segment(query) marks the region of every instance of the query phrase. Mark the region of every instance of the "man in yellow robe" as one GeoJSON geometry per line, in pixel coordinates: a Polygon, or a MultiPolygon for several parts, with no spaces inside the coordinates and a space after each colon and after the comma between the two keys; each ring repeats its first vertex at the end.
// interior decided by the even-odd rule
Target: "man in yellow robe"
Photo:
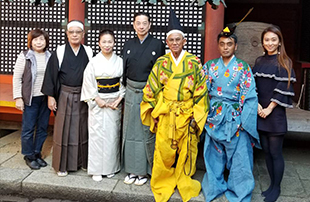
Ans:
{"type": "MultiPolygon", "coordinates": [[[[207,92],[206,82],[202,66],[198,57],[189,53],[183,49],[186,42],[180,25],[176,28],[173,26],[167,35],[166,41],[171,52],[157,59],[150,74],[146,85],[143,91],[143,100],[141,103],[141,119],[143,124],[149,126],[151,131],[156,134],[155,150],[151,180],[151,187],[156,201],[168,201],[174,191],[177,186],[183,201],[187,201],[194,197],[198,196],[201,189],[201,185],[198,181],[191,178],[194,174],[196,170],[196,160],[198,151],[197,145],[207,117],[209,106],[209,101],[207,92]]],[[[172,10],[170,13],[170,23],[172,18],[179,23],[172,10]]]]}

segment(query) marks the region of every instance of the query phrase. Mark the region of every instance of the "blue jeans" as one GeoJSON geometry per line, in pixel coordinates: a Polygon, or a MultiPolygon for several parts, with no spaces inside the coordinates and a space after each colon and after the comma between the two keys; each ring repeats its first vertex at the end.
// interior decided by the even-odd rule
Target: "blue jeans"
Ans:
{"type": "Polygon", "coordinates": [[[31,159],[35,159],[36,155],[40,155],[42,147],[47,136],[47,131],[50,113],[50,111],[47,105],[47,96],[38,96],[32,98],[31,106],[25,106],[23,114],[22,123],[21,143],[22,147],[22,154],[26,156],[31,159]]]}

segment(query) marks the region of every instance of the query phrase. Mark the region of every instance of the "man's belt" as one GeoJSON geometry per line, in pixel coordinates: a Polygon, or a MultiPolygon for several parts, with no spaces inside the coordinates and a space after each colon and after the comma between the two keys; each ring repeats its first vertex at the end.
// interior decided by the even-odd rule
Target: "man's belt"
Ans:
{"type": "Polygon", "coordinates": [[[96,77],[97,85],[99,94],[100,93],[111,93],[119,91],[120,83],[120,77],[114,78],[108,78],[96,77]]]}

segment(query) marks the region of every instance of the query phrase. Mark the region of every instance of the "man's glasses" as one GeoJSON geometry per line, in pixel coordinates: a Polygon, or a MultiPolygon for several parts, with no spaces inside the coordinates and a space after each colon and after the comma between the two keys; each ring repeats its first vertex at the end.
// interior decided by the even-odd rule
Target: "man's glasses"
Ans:
{"type": "Polygon", "coordinates": [[[72,35],[73,34],[80,34],[84,32],[82,31],[76,30],[78,31],[72,30],[74,31],[68,31],[68,33],[72,35]]]}

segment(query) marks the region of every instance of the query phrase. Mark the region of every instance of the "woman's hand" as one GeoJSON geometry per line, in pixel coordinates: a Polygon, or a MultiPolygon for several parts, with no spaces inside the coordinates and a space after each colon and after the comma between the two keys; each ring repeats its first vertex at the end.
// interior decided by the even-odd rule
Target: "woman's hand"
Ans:
{"type": "Polygon", "coordinates": [[[271,101],[267,108],[262,109],[259,113],[259,116],[263,118],[265,118],[272,113],[273,109],[277,106],[277,103],[276,103],[272,101],[272,103],[271,101]]]}
{"type": "Polygon", "coordinates": [[[98,96],[95,98],[95,100],[97,104],[100,108],[107,107],[107,103],[98,96]]]}
{"type": "Polygon", "coordinates": [[[57,103],[54,97],[50,96],[48,96],[48,108],[52,111],[56,111],[57,109],[57,103]]]}
{"type": "Polygon", "coordinates": [[[119,108],[117,108],[117,107],[121,101],[122,99],[122,97],[118,97],[114,102],[108,104],[107,106],[114,110],[119,108]]]}
{"type": "Polygon", "coordinates": [[[258,103],[258,107],[257,111],[258,115],[262,110],[263,109],[261,105],[258,103]]]}
{"type": "Polygon", "coordinates": [[[18,98],[14,101],[16,101],[16,108],[19,110],[24,111],[24,103],[22,98],[18,98]]]}
{"type": "Polygon", "coordinates": [[[271,108],[266,108],[262,109],[262,110],[259,114],[260,117],[265,118],[269,115],[271,114],[272,110],[271,108]]]}

